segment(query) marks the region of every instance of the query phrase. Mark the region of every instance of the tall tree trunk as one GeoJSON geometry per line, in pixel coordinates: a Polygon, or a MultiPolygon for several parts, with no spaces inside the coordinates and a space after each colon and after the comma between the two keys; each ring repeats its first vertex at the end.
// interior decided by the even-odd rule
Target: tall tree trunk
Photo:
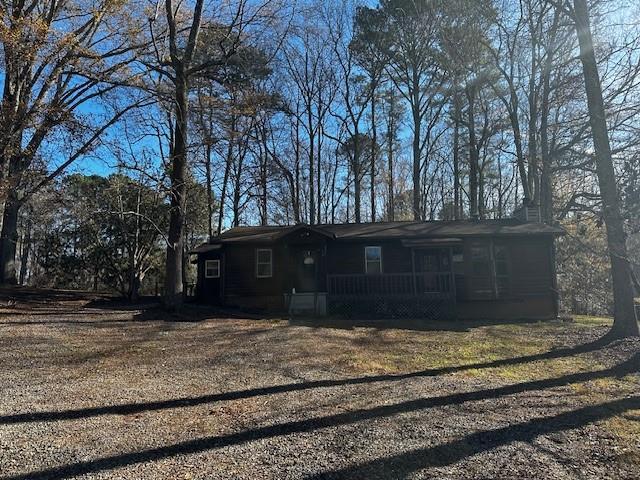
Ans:
{"type": "Polygon", "coordinates": [[[503,218],[504,193],[503,188],[503,174],[502,163],[499,159],[497,163],[498,173],[498,189],[497,196],[498,194],[497,216],[498,220],[503,218]]]}
{"type": "MultiPolygon", "coordinates": [[[[232,206],[232,223],[233,227],[238,227],[240,224],[240,211],[241,189],[241,170],[240,165],[235,175],[234,180],[234,184],[232,206]]],[[[241,161],[239,157],[239,166],[241,161]]]]}
{"type": "Polygon", "coordinates": [[[596,169],[603,206],[603,214],[606,226],[608,247],[611,263],[614,304],[614,324],[611,331],[613,335],[624,337],[640,335],[634,307],[633,288],[622,215],[620,207],[620,200],[611,153],[600,79],[594,51],[588,9],[586,0],[574,0],[574,13],[580,49],[580,57],[583,69],[590,121],[596,159],[596,169]]]}
{"type": "Polygon", "coordinates": [[[388,141],[388,209],[387,216],[389,221],[394,221],[395,217],[395,207],[394,203],[395,198],[394,185],[394,168],[393,141],[393,137],[390,133],[388,141]]]}
{"type": "Polygon", "coordinates": [[[371,222],[376,222],[376,201],[375,178],[375,174],[377,151],[377,137],[376,114],[376,94],[374,85],[371,86],[373,90],[371,100],[371,118],[372,134],[370,168],[370,178],[371,188],[370,192],[371,214],[371,222]]]}
{"type": "Polygon", "coordinates": [[[297,224],[301,223],[302,219],[300,208],[300,161],[301,157],[300,152],[300,122],[298,114],[296,110],[295,140],[295,146],[294,150],[295,154],[295,171],[294,190],[292,193],[293,200],[294,218],[295,223],[297,224]]]}
{"type": "Polygon", "coordinates": [[[478,205],[478,179],[479,153],[477,147],[475,128],[475,88],[472,86],[467,88],[468,112],[469,155],[469,193],[470,215],[471,219],[477,219],[479,214],[478,205]]]}
{"type": "Polygon", "coordinates": [[[94,269],[93,282],[93,291],[96,292],[98,291],[99,281],[99,268],[97,264],[94,269]]]}
{"type": "Polygon", "coordinates": [[[168,39],[171,63],[174,71],[173,83],[174,87],[175,128],[173,144],[171,151],[170,190],[171,204],[167,245],[165,280],[165,306],[170,310],[178,308],[182,305],[184,298],[184,278],[185,240],[186,196],[189,101],[188,102],[189,84],[188,71],[196,48],[199,30],[201,25],[204,0],[196,0],[193,10],[193,18],[190,29],[187,43],[181,48],[182,58],[178,54],[177,32],[174,5],[172,0],[165,0],[165,11],[168,25],[169,35],[168,39]]]}
{"type": "Polygon", "coordinates": [[[317,181],[316,190],[316,219],[317,223],[321,223],[321,205],[322,201],[321,194],[321,178],[322,168],[321,164],[322,158],[322,137],[323,133],[320,130],[318,137],[318,143],[316,161],[316,183],[317,181]]]}
{"type": "Polygon", "coordinates": [[[312,129],[313,127],[313,120],[312,116],[311,105],[309,105],[307,111],[308,115],[309,137],[309,177],[308,181],[309,189],[309,224],[315,224],[315,173],[315,161],[314,157],[315,153],[315,136],[312,129]]]}
{"type": "Polygon", "coordinates": [[[552,25],[549,34],[549,38],[547,46],[547,52],[543,69],[541,109],[540,138],[541,158],[542,164],[541,168],[540,191],[541,218],[544,223],[553,224],[553,196],[552,173],[552,160],[550,155],[549,140],[549,129],[548,122],[550,111],[550,98],[551,88],[550,83],[551,73],[556,45],[556,36],[560,17],[559,13],[555,11],[552,25]]]}
{"type": "Polygon", "coordinates": [[[354,137],[353,165],[354,185],[354,207],[355,223],[361,223],[361,171],[360,144],[359,134],[356,129],[354,137]]]}
{"type": "Polygon", "coordinates": [[[21,259],[20,263],[19,284],[24,285],[25,284],[28,268],[28,263],[30,254],[31,244],[31,232],[32,226],[30,218],[27,218],[26,222],[25,231],[22,242],[21,259]]]}
{"type": "Polygon", "coordinates": [[[541,158],[542,162],[540,180],[540,201],[542,221],[547,224],[553,224],[553,204],[552,167],[549,148],[548,131],[549,99],[549,76],[547,75],[544,80],[543,91],[540,133],[541,158]]]}
{"type": "Polygon", "coordinates": [[[10,187],[5,203],[2,222],[2,227],[0,231],[0,267],[1,283],[8,284],[17,284],[16,262],[15,262],[18,237],[17,229],[18,225],[18,216],[21,205],[16,190],[10,187]]]}
{"type": "Polygon", "coordinates": [[[18,238],[18,224],[19,212],[22,205],[19,187],[22,181],[21,165],[23,160],[20,154],[20,145],[16,144],[17,140],[8,141],[8,146],[4,146],[9,154],[2,157],[6,164],[0,172],[0,179],[4,183],[6,195],[2,217],[2,226],[0,230],[0,284],[17,284],[16,260],[16,253],[18,238]]]}
{"type": "MultiPolygon", "coordinates": [[[[421,118],[419,108],[418,100],[413,100],[417,103],[413,107],[413,123],[414,131],[412,143],[413,165],[412,173],[413,183],[413,193],[412,200],[413,220],[422,220],[421,203],[421,186],[420,177],[421,155],[421,118]]],[[[417,91],[417,95],[419,96],[419,92],[417,91]]]]}
{"type": "Polygon", "coordinates": [[[462,205],[460,191],[460,168],[459,147],[460,121],[461,111],[459,94],[456,92],[453,99],[454,105],[454,116],[453,161],[454,189],[454,219],[458,220],[462,218],[462,205]]]}
{"type": "Polygon", "coordinates": [[[135,303],[139,300],[140,295],[140,291],[141,281],[138,275],[134,274],[131,279],[128,295],[128,300],[135,303]]]}
{"type": "Polygon", "coordinates": [[[213,239],[213,211],[214,207],[213,202],[212,179],[211,164],[211,158],[212,150],[210,142],[210,139],[208,139],[205,149],[205,167],[207,198],[208,226],[208,230],[209,240],[213,239]]]}
{"type": "MultiPolygon", "coordinates": [[[[514,137],[514,144],[516,152],[517,173],[519,177],[523,192],[523,203],[529,203],[531,199],[531,193],[529,187],[522,142],[522,135],[520,127],[520,121],[518,115],[519,98],[514,86],[511,83],[509,88],[510,94],[510,102],[505,101],[509,114],[510,121],[514,137]]],[[[518,191],[517,182],[515,192],[516,196],[515,200],[516,206],[520,201],[517,195],[518,191]]]]}
{"type": "Polygon", "coordinates": [[[533,30],[531,33],[531,54],[528,97],[529,109],[528,134],[528,189],[531,195],[532,204],[539,204],[539,184],[537,134],[538,106],[537,89],[535,81],[537,76],[536,73],[538,68],[537,55],[537,42],[533,30]]]}
{"type": "Polygon", "coordinates": [[[387,152],[388,174],[388,196],[387,217],[388,221],[394,221],[395,217],[394,164],[395,128],[395,104],[396,100],[392,93],[390,100],[389,111],[389,115],[387,127],[387,152]]]}
{"type": "Polygon", "coordinates": [[[217,235],[221,235],[224,218],[225,205],[229,180],[233,158],[233,151],[235,135],[236,122],[234,116],[231,117],[231,127],[228,140],[227,149],[225,160],[225,168],[221,190],[219,211],[218,218],[217,235]]]}
{"type": "Polygon", "coordinates": [[[170,309],[179,308],[183,301],[184,288],[183,283],[183,257],[185,210],[186,202],[187,142],[188,114],[188,82],[183,71],[176,71],[175,88],[175,137],[171,157],[170,188],[171,204],[169,230],[167,240],[165,295],[165,304],[170,309]]]}
{"type": "Polygon", "coordinates": [[[332,171],[331,190],[330,196],[331,196],[331,217],[330,223],[335,225],[336,201],[335,197],[336,189],[337,173],[339,168],[338,163],[339,163],[338,159],[338,155],[334,155],[334,163],[332,171]]]}
{"type": "Polygon", "coordinates": [[[478,175],[478,215],[480,219],[486,219],[485,208],[485,191],[484,164],[479,170],[478,175]]]}
{"type": "MultiPolygon", "coordinates": [[[[261,155],[261,163],[260,168],[261,172],[260,177],[260,186],[261,190],[260,195],[261,224],[261,225],[265,227],[268,223],[268,213],[267,209],[268,205],[268,187],[267,178],[268,174],[267,169],[267,165],[266,148],[261,155]]],[[[266,134],[263,134],[263,141],[266,147],[266,134]]]]}

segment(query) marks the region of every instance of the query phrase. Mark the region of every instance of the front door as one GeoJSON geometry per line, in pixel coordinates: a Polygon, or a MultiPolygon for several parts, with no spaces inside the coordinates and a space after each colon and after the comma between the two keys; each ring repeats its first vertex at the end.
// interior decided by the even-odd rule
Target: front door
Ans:
{"type": "Polygon", "coordinates": [[[295,285],[296,291],[302,293],[315,292],[318,290],[319,258],[319,252],[316,250],[301,248],[303,249],[298,250],[294,256],[295,268],[295,285]]]}
{"type": "Polygon", "coordinates": [[[423,283],[423,287],[422,291],[425,293],[449,293],[450,286],[450,273],[451,269],[448,249],[440,248],[437,249],[426,249],[420,252],[421,254],[419,257],[421,260],[418,270],[422,273],[423,283]]]}

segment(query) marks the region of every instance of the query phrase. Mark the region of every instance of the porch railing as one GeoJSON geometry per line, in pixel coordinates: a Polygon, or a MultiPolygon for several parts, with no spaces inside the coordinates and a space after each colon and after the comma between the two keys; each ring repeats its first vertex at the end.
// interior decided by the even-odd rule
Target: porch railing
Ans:
{"type": "Polygon", "coordinates": [[[350,296],[425,296],[441,298],[453,297],[455,290],[452,274],[448,272],[437,273],[425,272],[414,273],[362,274],[332,274],[327,276],[328,290],[329,295],[350,296]]]}

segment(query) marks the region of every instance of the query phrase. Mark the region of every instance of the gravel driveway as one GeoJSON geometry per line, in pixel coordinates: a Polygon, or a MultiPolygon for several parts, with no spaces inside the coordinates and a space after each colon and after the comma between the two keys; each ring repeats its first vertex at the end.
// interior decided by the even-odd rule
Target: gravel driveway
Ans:
{"type": "Polygon", "coordinates": [[[182,313],[182,322],[170,321],[158,310],[135,310],[69,293],[5,294],[0,300],[0,479],[64,478],[107,479],[367,479],[422,478],[453,479],[532,478],[567,479],[640,478],[640,341],[630,340],[603,345],[597,341],[608,329],[597,322],[477,324],[412,323],[356,326],[326,322],[217,317],[195,308],[182,313]]]}

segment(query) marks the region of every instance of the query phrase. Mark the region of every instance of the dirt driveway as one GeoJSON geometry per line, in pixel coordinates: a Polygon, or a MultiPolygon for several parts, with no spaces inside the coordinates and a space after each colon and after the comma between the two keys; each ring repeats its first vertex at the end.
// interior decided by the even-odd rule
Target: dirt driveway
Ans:
{"type": "Polygon", "coordinates": [[[208,317],[207,311],[187,310],[182,322],[166,321],[160,311],[129,309],[68,293],[0,295],[0,479],[64,478],[119,479],[277,479],[505,478],[566,479],[640,478],[640,342],[633,340],[604,344],[598,340],[607,330],[603,320],[581,318],[577,322],[454,324],[421,322],[348,325],[344,323],[208,317]]]}

